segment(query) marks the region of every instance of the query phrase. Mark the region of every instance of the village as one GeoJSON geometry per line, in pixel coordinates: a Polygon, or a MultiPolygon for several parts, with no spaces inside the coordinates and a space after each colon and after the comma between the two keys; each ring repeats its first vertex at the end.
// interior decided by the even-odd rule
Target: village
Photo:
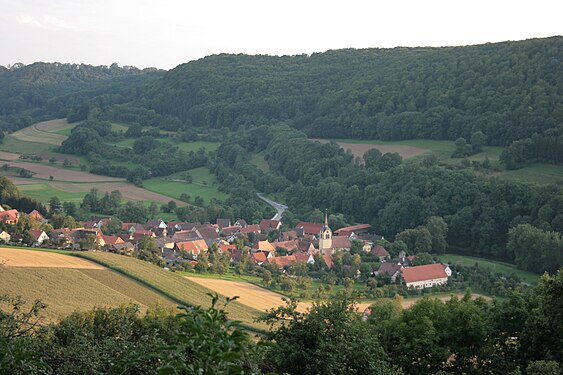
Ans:
{"type": "MultiPolygon", "coordinates": [[[[0,225],[5,228],[0,234],[0,240],[9,245],[85,251],[105,251],[135,257],[138,251],[150,249],[152,253],[166,269],[188,268],[197,269],[198,262],[208,262],[208,255],[213,252],[233,265],[246,258],[256,267],[265,267],[284,273],[291,267],[301,264],[311,267],[316,264],[330,271],[334,263],[333,258],[336,254],[349,253],[355,246],[364,255],[377,259],[378,267],[368,269],[370,276],[387,279],[391,284],[402,283],[408,288],[421,289],[447,284],[452,271],[447,265],[436,263],[413,265],[416,255],[407,256],[403,250],[395,258],[379,243],[384,237],[374,234],[370,224],[361,224],[340,228],[333,232],[329,226],[327,213],[324,223],[298,222],[293,229],[283,230],[281,220],[263,219],[257,224],[248,224],[243,218],[233,222],[229,219],[218,218],[214,224],[156,220],[150,220],[145,223],[120,223],[120,229],[113,235],[105,234],[103,229],[109,227],[114,219],[107,217],[78,222],[79,227],[54,229],[40,212],[34,210],[27,214],[14,209],[6,210],[0,206],[0,225]]],[[[355,269],[351,278],[359,278],[361,274],[359,269],[355,269]]]]}

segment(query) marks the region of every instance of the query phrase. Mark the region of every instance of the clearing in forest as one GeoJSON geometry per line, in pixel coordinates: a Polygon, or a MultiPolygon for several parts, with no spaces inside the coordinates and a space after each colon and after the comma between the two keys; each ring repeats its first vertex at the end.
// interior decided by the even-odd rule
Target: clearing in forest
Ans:
{"type": "MultiPolygon", "coordinates": [[[[429,152],[429,149],[406,145],[399,144],[375,143],[377,141],[370,141],[362,144],[360,141],[351,143],[343,140],[334,140],[342,149],[350,149],[354,156],[362,158],[365,152],[371,149],[378,149],[383,154],[396,152],[404,159],[415,157],[429,152]]],[[[327,139],[310,139],[313,141],[318,141],[321,143],[327,143],[331,141],[327,139]]]]}
{"type": "Polygon", "coordinates": [[[30,171],[34,173],[33,177],[41,179],[49,179],[51,175],[55,180],[59,181],[82,182],[111,182],[124,181],[123,178],[108,177],[70,169],[57,168],[46,164],[33,163],[27,162],[13,161],[8,163],[10,167],[22,168],[30,171]]]}

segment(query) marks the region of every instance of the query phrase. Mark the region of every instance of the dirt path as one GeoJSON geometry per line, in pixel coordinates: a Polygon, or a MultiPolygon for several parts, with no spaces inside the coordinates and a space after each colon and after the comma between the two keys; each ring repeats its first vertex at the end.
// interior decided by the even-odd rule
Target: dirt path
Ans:
{"type": "Polygon", "coordinates": [[[52,268],[92,269],[105,269],[105,268],[93,262],[79,258],[61,254],[24,249],[10,248],[0,248],[0,266],[11,267],[29,267],[52,268]]]}
{"type": "MultiPolygon", "coordinates": [[[[405,159],[414,157],[425,153],[430,150],[411,146],[401,145],[377,144],[366,143],[364,144],[349,143],[341,142],[337,141],[336,143],[343,149],[350,149],[355,157],[356,156],[363,157],[363,154],[370,149],[376,148],[376,149],[380,150],[382,154],[396,152],[405,159]]],[[[310,139],[313,141],[318,141],[321,143],[327,143],[331,140],[323,139],[310,139]]]]}
{"type": "Polygon", "coordinates": [[[13,152],[0,151],[0,160],[10,160],[8,161],[14,160],[18,160],[20,155],[21,154],[11,153],[13,152]]]}

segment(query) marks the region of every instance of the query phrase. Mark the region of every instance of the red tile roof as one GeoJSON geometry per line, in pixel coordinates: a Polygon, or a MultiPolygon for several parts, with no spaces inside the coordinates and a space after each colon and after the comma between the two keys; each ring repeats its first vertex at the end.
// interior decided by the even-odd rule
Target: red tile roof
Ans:
{"type": "Polygon", "coordinates": [[[280,225],[281,227],[281,222],[278,220],[262,219],[259,225],[261,230],[264,231],[269,231],[275,229],[279,229],[280,225]]]}
{"type": "Polygon", "coordinates": [[[348,235],[352,233],[353,232],[362,231],[366,231],[372,228],[370,224],[359,224],[355,225],[341,228],[337,230],[334,232],[340,235],[348,235]]]}
{"type": "Polygon", "coordinates": [[[298,249],[298,241],[296,240],[292,240],[288,241],[280,241],[271,243],[275,248],[280,247],[280,248],[284,248],[289,251],[299,250],[298,249]]]}
{"type": "Polygon", "coordinates": [[[26,232],[33,238],[33,239],[37,241],[39,238],[44,232],[43,230],[33,230],[31,229],[26,232]]]}
{"type": "Polygon", "coordinates": [[[256,263],[261,263],[265,262],[267,258],[266,257],[265,253],[261,252],[256,252],[251,255],[253,259],[256,263]]]}
{"type": "Polygon", "coordinates": [[[201,251],[207,251],[208,247],[205,241],[200,239],[201,240],[196,240],[177,242],[176,245],[179,250],[183,250],[189,253],[196,254],[200,254],[201,251]]]}
{"type": "Polygon", "coordinates": [[[350,249],[352,245],[350,240],[349,237],[345,236],[333,236],[332,239],[332,248],[335,249],[350,249]]]}
{"type": "Polygon", "coordinates": [[[115,236],[106,235],[102,235],[102,238],[107,245],[114,245],[119,243],[123,243],[125,242],[122,238],[115,236]]]}
{"type": "Polygon", "coordinates": [[[377,245],[371,249],[371,254],[380,257],[385,257],[390,256],[390,255],[386,249],[382,246],[381,245],[377,245]]]}
{"type": "Polygon", "coordinates": [[[240,229],[240,233],[248,234],[249,233],[253,233],[258,234],[260,231],[260,226],[257,224],[253,224],[255,225],[248,225],[247,227],[243,228],[240,229]]]}
{"type": "Polygon", "coordinates": [[[294,262],[296,261],[296,257],[293,255],[287,255],[289,256],[274,257],[269,259],[268,262],[271,264],[275,265],[280,268],[282,268],[290,265],[294,262]]]}
{"type": "Polygon", "coordinates": [[[323,257],[323,259],[328,268],[331,269],[333,266],[333,262],[332,258],[330,254],[324,254],[323,257]]]}
{"type": "Polygon", "coordinates": [[[447,278],[448,277],[444,267],[442,264],[436,263],[438,264],[431,264],[413,267],[403,268],[402,272],[405,282],[409,283],[428,280],[443,278],[447,278]]]}
{"type": "Polygon", "coordinates": [[[308,262],[309,260],[312,256],[312,254],[310,254],[302,252],[297,252],[291,255],[294,255],[297,261],[299,261],[308,262]]]}
{"type": "Polygon", "coordinates": [[[324,224],[320,223],[302,222],[300,222],[294,227],[299,228],[303,228],[304,234],[311,235],[317,235],[320,233],[321,229],[324,224]]]}

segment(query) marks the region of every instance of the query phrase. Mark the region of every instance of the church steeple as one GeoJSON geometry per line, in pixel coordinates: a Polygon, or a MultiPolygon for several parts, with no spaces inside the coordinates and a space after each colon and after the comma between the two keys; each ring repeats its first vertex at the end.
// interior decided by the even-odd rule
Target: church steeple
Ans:
{"type": "Polygon", "coordinates": [[[319,249],[321,253],[332,253],[332,231],[328,224],[328,209],[325,209],[325,222],[320,232],[319,237],[319,249]]]}

